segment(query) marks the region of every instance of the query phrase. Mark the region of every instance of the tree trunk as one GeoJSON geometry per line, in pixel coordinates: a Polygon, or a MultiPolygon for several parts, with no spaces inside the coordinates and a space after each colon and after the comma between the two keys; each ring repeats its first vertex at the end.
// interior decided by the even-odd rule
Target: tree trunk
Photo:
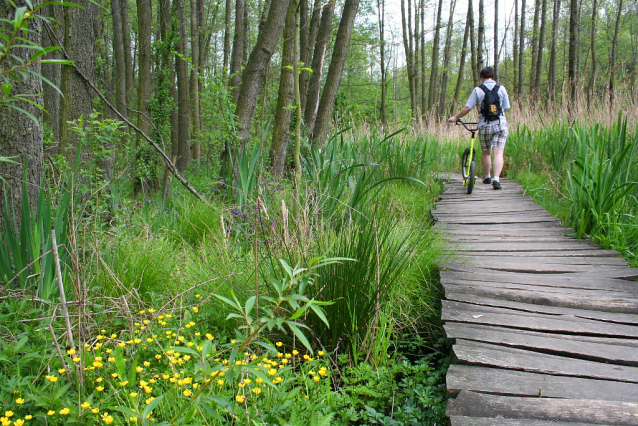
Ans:
{"type": "Polygon", "coordinates": [[[312,73],[308,84],[306,106],[304,113],[304,120],[306,124],[308,135],[313,133],[318,107],[325,56],[328,41],[330,37],[332,21],[334,14],[335,0],[331,0],[323,7],[320,25],[318,30],[312,63],[312,73]]]}
{"type": "Polygon", "coordinates": [[[623,0],[619,0],[617,5],[618,9],[616,17],[615,25],[614,34],[612,42],[611,55],[610,65],[609,90],[609,94],[610,104],[614,105],[613,104],[614,98],[614,76],[616,65],[617,47],[617,43],[620,23],[622,14],[623,4],[623,0]]]}
{"type": "Polygon", "coordinates": [[[456,4],[456,0],[452,0],[450,7],[450,11],[446,31],[446,38],[444,50],[443,73],[442,75],[439,99],[439,113],[443,115],[445,112],[447,97],[447,88],[448,84],[449,68],[451,53],[452,36],[454,23],[454,13],[456,4]]]}
{"type": "MultiPolygon", "coordinates": [[[[59,116],[60,112],[60,96],[59,92],[47,84],[43,84],[43,100],[45,112],[44,119],[52,130],[54,144],[52,154],[57,154],[57,145],[59,142],[60,130],[59,126],[60,122],[59,116]]],[[[42,64],[42,75],[58,87],[60,86],[61,72],[60,66],[55,64],[42,64]]],[[[43,30],[42,33],[42,47],[48,47],[58,45],[48,32],[43,30]]],[[[56,14],[59,14],[61,10],[58,6],[50,5],[43,8],[45,16],[56,19],[56,14]]],[[[56,52],[46,56],[46,59],[59,59],[60,55],[56,52]]],[[[57,34],[58,39],[62,39],[61,35],[57,34]]],[[[53,32],[59,28],[51,28],[53,32]]]]}
{"type": "Polygon", "coordinates": [[[495,0],[494,7],[494,62],[493,67],[495,75],[495,79],[498,80],[499,76],[498,73],[499,63],[499,59],[498,26],[498,22],[499,14],[498,16],[499,5],[498,0],[495,0]]]}
{"type": "MultiPolygon", "coordinates": [[[[426,89],[426,62],[425,39],[425,0],[421,0],[419,9],[420,25],[420,29],[417,31],[418,35],[417,45],[417,51],[419,46],[418,41],[420,39],[420,78],[416,78],[417,83],[420,82],[420,97],[421,101],[420,106],[420,110],[418,116],[420,124],[423,119],[423,115],[428,108],[428,101],[426,89]]],[[[429,86],[433,85],[431,80],[429,86]]],[[[438,51],[438,44],[437,49],[438,51]]]]}
{"type": "Polygon", "coordinates": [[[518,0],[514,0],[514,8],[515,14],[514,21],[515,27],[514,31],[513,50],[513,91],[518,94],[518,81],[519,49],[518,44],[519,30],[518,7],[518,0]]]}
{"type": "Polygon", "coordinates": [[[460,63],[459,68],[456,85],[455,89],[454,94],[450,108],[453,114],[456,107],[457,102],[460,95],[460,91],[463,80],[463,74],[466,60],[467,52],[468,39],[470,35],[470,20],[471,8],[468,8],[468,18],[466,19],[466,23],[463,38],[463,43],[461,51],[460,63]]]}
{"type": "Polygon", "coordinates": [[[244,28],[244,21],[246,5],[244,0],[236,0],[235,9],[235,31],[233,41],[233,50],[231,59],[230,72],[231,76],[230,85],[233,89],[233,103],[237,105],[239,95],[241,80],[241,70],[243,62],[245,42],[244,37],[245,33],[244,28]]]}
{"type": "Polygon", "coordinates": [[[440,36],[441,20],[443,0],[439,0],[438,5],[435,28],[435,32],[434,36],[432,54],[430,81],[428,93],[428,103],[427,108],[429,112],[434,106],[435,108],[436,90],[440,85],[434,82],[439,82],[438,77],[439,50],[440,36]]]}
{"type": "Polygon", "coordinates": [[[187,50],[186,45],[187,36],[186,25],[182,0],[174,0],[175,8],[177,16],[179,28],[179,38],[176,44],[176,53],[175,57],[177,74],[178,126],[178,157],[176,166],[182,172],[186,170],[190,163],[191,158],[190,143],[190,114],[189,101],[190,97],[189,88],[188,65],[185,59],[187,50]]]}
{"type": "Polygon", "coordinates": [[[111,9],[113,29],[113,52],[115,63],[115,93],[117,98],[115,105],[119,112],[126,117],[128,116],[126,105],[127,105],[126,90],[126,67],[124,59],[124,49],[123,32],[120,0],[111,0],[111,9]]]}
{"type": "Polygon", "coordinates": [[[550,57],[548,81],[549,96],[550,101],[555,102],[557,89],[556,82],[556,59],[557,54],[556,49],[558,38],[558,30],[561,0],[554,0],[553,18],[552,27],[552,41],[550,51],[550,57]]]}
{"type": "Polygon", "coordinates": [[[225,10],[224,43],[224,49],[223,64],[224,76],[226,76],[229,70],[230,53],[231,45],[230,41],[231,27],[232,5],[232,0],[226,0],[225,5],[225,10]]]}
{"type": "Polygon", "coordinates": [[[568,69],[569,86],[570,92],[570,111],[572,111],[575,106],[577,90],[577,69],[578,43],[578,14],[579,0],[571,0],[570,3],[569,36],[569,46],[568,69]]]}
{"type": "Polygon", "coordinates": [[[485,64],[484,59],[484,48],[485,30],[484,7],[484,0],[479,0],[479,16],[478,35],[477,58],[477,71],[479,71],[483,68],[485,64]]]}
{"type": "Polygon", "coordinates": [[[270,6],[266,21],[259,34],[256,44],[251,53],[247,64],[242,76],[242,81],[239,96],[240,101],[237,105],[235,112],[238,120],[239,138],[242,150],[247,147],[250,137],[250,131],[260,87],[264,79],[271,58],[275,51],[281,35],[286,14],[290,0],[272,0],[270,6]]]}
{"type": "Polygon", "coordinates": [[[128,103],[134,98],[134,80],[133,69],[132,46],[130,29],[128,1],[126,0],[120,0],[122,24],[123,43],[124,51],[124,59],[126,79],[126,88],[127,95],[126,97],[128,103]]]}
{"type": "Polygon", "coordinates": [[[535,99],[537,92],[535,84],[536,69],[537,65],[538,51],[538,22],[540,14],[540,0],[535,0],[534,8],[533,23],[532,35],[531,48],[531,65],[529,74],[530,92],[535,99]]]}
{"type": "Polygon", "coordinates": [[[534,86],[537,91],[540,86],[542,74],[543,60],[543,55],[545,36],[546,21],[547,7],[547,0],[541,0],[541,16],[540,29],[538,43],[537,63],[536,68],[536,74],[534,82],[534,86]]]}
{"type": "Polygon", "coordinates": [[[152,15],[151,2],[146,0],[137,0],[138,34],[138,53],[139,71],[137,93],[137,108],[139,112],[138,117],[138,126],[144,133],[149,134],[151,128],[149,103],[152,95],[152,81],[151,77],[152,63],[152,15]]]}
{"type": "Polygon", "coordinates": [[[289,6],[286,18],[284,30],[284,40],[281,67],[279,90],[276,110],[275,115],[270,156],[273,174],[279,176],[283,174],[290,136],[289,129],[290,131],[291,106],[293,102],[295,84],[293,71],[295,51],[295,31],[297,15],[296,14],[296,4],[292,1],[289,6]]]}
{"type": "MultiPolygon", "coordinates": [[[[94,41],[96,40],[95,17],[97,13],[97,5],[87,0],[77,0],[76,4],[84,8],[63,7],[64,21],[64,48],[70,57],[89,80],[95,81],[95,56],[94,41]]],[[[61,99],[60,106],[60,145],[68,160],[71,165],[75,158],[75,151],[78,141],[78,134],[70,129],[68,122],[76,120],[81,116],[88,118],[93,109],[93,91],[72,65],[66,65],[62,67],[61,84],[61,90],[64,95],[61,99]]]]}
{"type": "Polygon", "coordinates": [[[471,60],[472,77],[474,86],[478,86],[478,78],[479,70],[476,69],[478,63],[477,58],[476,44],[474,26],[474,12],[473,7],[472,0],[468,0],[468,17],[470,34],[469,35],[470,40],[471,60]]]}
{"type": "Polygon", "coordinates": [[[386,109],[387,83],[387,73],[385,65],[385,39],[384,35],[385,21],[385,0],[377,0],[377,9],[379,17],[379,21],[380,53],[381,88],[380,115],[380,119],[383,126],[387,126],[386,109]]]}
{"type": "Polygon", "coordinates": [[[521,0],[521,12],[520,16],[519,37],[519,55],[518,78],[518,93],[520,97],[524,92],[524,67],[525,45],[525,15],[526,11],[525,4],[525,0],[521,0]]]}
{"type": "Polygon", "coordinates": [[[592,63],[592,67],[587,89],[587,103],[590,107],[591,99],[594,89],[594,83],[596,75],[597,69],[596,46],[596,34],[597,14],[598,4],[597,0],[593,0],[592,11],[591,33],[590,38],[590,46],[592,63]]]}
{"type": "Polygon", "coordinates": [[[402,28],[405,55],[406,57],[406,66],[410,95],[410,101],[413,118],[418,115],[417,111],[418,107],[415,83],[415,79],[412,44],[412,36],[409,21],[411,18],[411,2],[408,0],[408,12],[409,16],[406,23],[406,17],[405,4],[404,0],[401,0],[402,28]]]}
{"type": "Polygon", "coordinates": [[[320,148],[325,142],[333,112],[336,98],[340,83],[347,55],[349,43],[358,9],[360,0],[346,0],[343,7],[342,16],[336,38],[332,57],[318,110],[316,122],[312,138],[313,144],[318,145],[320,148]]]}
{"type": "MultiPolygon", "coordinates": [[[[24,171],[23,166],[26,157],[27,170],[26,174],[28,193],[28,200],[33,213],[36,206],[42,180],[43,154],[42,112],[33,105],[23,102],[14,104],[29,112],[39,121],[35,124],[29,117],[20,112],[0,104],[0,156],[15,157],[16,164],[5,162],[0,162],[0,176],[5,179],[6,184],[0,183],[0,230],[5,208],[11,214],[11,204],[16,214],[17,225],[20,230],[20,215],[22,200],[22,192],[24,171]],[[9,202],[8,207],[4,203],[5,197],[9,202]],[[6,188],[10,189],[5,193],[6,188]]],[[[12,81],[12,94],[19,94],[37,96],[42,94],[42,84],[40,79],[30,73],[19,81],[12,81]]],[[[40,44],[41,21],[37,19],[30,19],[29,24],[29,32],[20,35],[35,44],[40,44]]],[[[13,20],[15,9],[8,0],[0,0],[0,18],[13,20]]],[[[26,63],[33,53],[32,49],[12,49],[11,53],[26,63]]],[[[40,73],[40,66],[36,64],[30,69],[36,73],[40,73]]],[[[0,26],[4,29],[8,27],[4,22],[0,22],[0,26]]],[[[37,6],[39,2],[34,0],[33,7],[37,6]]]]}
{"type": "Polygon", "coordinates": [[[199,34],[200,26],[199,21],[202,17],[198,15],[197,4],[197,0],[190,0],[191,28],[191,42],[190,87],[190,100],[192,127],[191,131],[192,149],[192,159],[196,166],[200,166],[201,147],[197,139],[201,131],[199,104],[199,69],[200,61],[199,34]]]}

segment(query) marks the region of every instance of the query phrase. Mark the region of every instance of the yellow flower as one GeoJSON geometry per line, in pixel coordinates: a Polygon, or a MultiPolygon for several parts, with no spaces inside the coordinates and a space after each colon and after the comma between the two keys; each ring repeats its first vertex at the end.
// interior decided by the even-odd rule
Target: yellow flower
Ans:
{"type": "Polygon", "coordinates": [[[47,413],[47,415],[51,416],[55,415],[56,412],[53,410],[49,410],[47,413]]]}
{"type": "Polygon", "coordinates": [[[299,351],[297,350],[293,350],[292,353],[294,356],[298,355],[299,353],[299,351]]]}
{"type": "Polygon", "coordinates": [[[60,413],[58,414],[64,415],[68,415],[70,411],[70,409],[68,408],[64,408],[58,412],[60,413]]]}
{"type": "Polygon", "coordinates": [[[129,396],[133,398],[135,398],[138,394],[136,392],[132,392],[128,394],[130,395],[129,396]]]}
{"type": "Polygon", "coordinates": [[[67,354],[71,356],[76,354],[76,352],[74,348],[71,348],[73,349],[67,350],[67,354]]]}
{"type": "Polygon", "coordinates": [[[322,351],[318,351],[318,353],[316,353],[320,356],[323,356],[325,353],[322,351]]]}
{"type": "Polygon", "coordinates": [[[207,333],[206,336],[207,339],[212,341],[213,339],[214,341],[214,336],[213,336],[209,333],[207,333]]]}
{"type": "Polygon", "coordinates": [[[4,416],[8,418],[12,417],[14,414],[14,412],[10,410],[7,411],[6,410],[4,416]]]}
{"type": "Polygon", "coordinates": [[[21,419],[17,419],[14,423],[13,422],[14,426],[23,426],[25,422],[21,419]]]}
{"type": "Polygon", "coordinates": [[[126,386],[128,383],[128,381],[124,381],[119,383],[121,387],[122,386],[126,386]]]}
{"type": "Polygon", "coordinates": [[[135,417],[131,416],[130,418],[129,416],[129,421],[134,423],[137,422],[138,418],[137,420],[137,417],[135,417]]]}
{"type": "Polygon", "coordinates": [[[108,360],[109,363],[115,363],[116,359],[113,357],[109,357],[108,360]]]}
{"type": "Polygon", "coordinates": [[[105,351],[107,354],[111,354],[112,353],[112,349],[108,348],[110,349],[106,349],[105,351]]]}
{"type": "Polygon", "coordinates": [[[164,380],[167,380],[171,377],[167,374],[163,374],[162,377],[164,380]]]}
{"type": "Polygon", "coordinates": [[[25,420],[30,420],[34,417],[33,416],[29,414],[30,415],[26,415],[25,418],[25,420]]]}
{"type": "Polygon", "coordinates": [[[135,340],[134,338],[134,343],[137,344],[141,343],[141,339],[137,338],[135,340]]]}
{"type": "Polygon", "coordinates": [[[120,348],[124,348],[126,345],[126,343],[124,342],[119,342],[118,345],[120,348]]]}
{"type": "Polygon", "coordinates": [[[261,384],[263,381],[263,379],[259,378],[257,378],[256,381],[257,384],[261,384]]]}
{"type": "Polygon", "coordinates": [[[224,380],[220,379],[218,381],[217,379],[217,384],[221,386],[222,384],[223,386],[224,380]]]}
{"type": "Polygon", "coordinates": [[[192,308],[193,312],[197,313],[199,312],[199,308],[195,306],[192,308]]]}
{"type": "Polygon", "coordinates": [[[183,342],[185,340],[184,336],[179,336],[177,339],[178,341],[183,342]]]}
{"type": "Polygon", "coordinates": [[[200,294],[196,294],[195,296],[196,298],[200,298],[202,296],[200,294]]]}
{"type": "Polygon", "coordinates": [[[150,362],[148,361],[144,361],[143,364],[145,367],[149,367],[150,366],[150,362]]]}
{"type": "Polygon", "coordinates": [[[257,388],[253,388],[252,391],[254,393],[257,395],[261,393],[262,391],[263,390],[259,387],[255,387],[257,388]]]}
{"type": "Polygon", "coordinates": [[[96,386],[96,391],[101,392],[105,389],[104,388],[103,386],[98,386],[97,388],[96,386]]]}
{"type": "Polygon", "coordinates": [[[158,360],[162,358],[162,355],[158,354],[157,355],[156,353],[155,358],[158,360]]]}
{"type": "Polygon", "coordinates": [[[188,341],[187,346],[190,347],[194,346],[194,343],[193,342],[189,342],[188,341]]]}
{"type": "Polygon", "coordinates": [[[139,366],[136,367],[136,372],[139,373],[141,373],[144,369],[143,367],[139,366]]]}
{"type": "Polygon", "coordinates": [[[277,374],[277,370],[275,369],[270,369],[269,368],[268,373],[270,376],[275,376],[273,375],[277,374]]]}
{"type": "Polygon", "coordinates": [[[148,397],[150,398],[146,399],[145,403],[148,405],[149,404],[156,398],[152,397],[148,397]]]}
{"type": "Polygon", "coordinates": [[[111,424],[113,421],[114,420],[112,416],[108,415],[108,413],[104,413],[102,416],[103,421],[107,424],[111,424]]]}
{"type": "Polygon", "coordinates": [[[150,338],[150,337],[146,339],[147,343],[151,343],[153,342],[153,338],[150,338]]]}
{"type": "Polygon", "coordinates": [[[237,402],[241,404],[242,403],[244,403],[245,399],[246,398],[242,395],[236,395],[235,399],[236,399],[237,402]]]}
{"type": "Polygon", "coordinates": [[[231,339],[231,344],[235,344],[236,340],[234,338],[232,341],[231,339]]]}
{"type": "Polygon", "coordinates": [[[94,408],[90,410],[92,411],[91,412],[94,414],[100,413],[99,412],[99,408],[94,408]]]}
{"type": "Polygon", "coordinates": [[[273,383],[277,384],[283,382],[283,378],[279,377],[278,377],[274,379],[273,382],[273,383]]]}
{"type": "Polygon", "coordinates": [[[145,386],[144,389],[145,393],[149,394],[150,393],[152,392],[152,388],[148,386],[145,386]]]}
{"type": "Polygon", "coordinates": [[[117,373],[113,373],[110,375],[114,378],[116,378],[120,375],[117,373]]]}
{"type": "Polygon", "coordinates": [[[183,357],[184,361],[188,362],[186,361],[188,361],[192,358],[191,357],[190,355],[186,355],[183,357]]]}
{"type": "Polygon", "coordinates": [[[59,369],[58,370],[59,374],[64,374],[66,371],[66,369],[61,368],[59,369]]]}
{"type": "Polygon", "coordinates": [[[103,381],[103,378],[99,377],[96,379],[96,383],[97,382],[99,383],[103,381]]]}
{"type": "Polygon", "coordinates": [[[81,404],[81,408],[86,409],[90,408],[90,403],[88,402],[84,402],[81,404]]]}
{"type": "Polygon", "coordinates": [[[98,361],[96,361],[92,363],[92,366],[96,368],[99,368],[103,366],[103,363],[98,361]]]}
{"type": "Polygon", "coordinates": [[[313,379],[316,383],[317,382],[320,380],[320,377],[318,376],[314,376],[313,379]]]}
{"type": "Polygon", "coordinates": [[[49,375],[48,375],[44,377],[46,378],[46,379],[54,383],[55,382],[57,382],[58,378],[57,376],[49,375]]]}
{"type": "Polygon", "coordinates": [[[15,400],[16,404],[20,405],[24,403],[25,400],[23,398],[19,398],[15,400]]]}
{"type": "Polygon", "coordinates": [[[276,345],[278,347],[280,347],[284,344],[281,342],[277,342],[276,345]]]}
{"type": "Polygon", "coordinates": [[[183,392],[184,396],[188,397],[192,395],[192,392],[189,390],[187,389],[183,392]]]}

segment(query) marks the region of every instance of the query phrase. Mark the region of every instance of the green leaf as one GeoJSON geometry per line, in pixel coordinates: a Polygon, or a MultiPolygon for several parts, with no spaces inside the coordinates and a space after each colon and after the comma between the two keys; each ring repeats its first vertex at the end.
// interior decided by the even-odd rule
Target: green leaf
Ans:
{"type": "Polygon", "coordinates": [[[309,342],[303,332],[297,327],[302,324],[300,324],[290,321],[286,321],[286,323],[291,330],[311,354],[313,354],[313,351],[311,347],[309,342]]]}
{"type": "Polygon", "coordinates": [[[5,98],[9,98],[12,87],[13,86],[9,83],[3,83],[2,86],[4,97],[5,98]]]}
{"type": "Polygon", "coordinates": [[[214,294],[215,297],[234,308],[241,311],[241,307],[238,304],[231,300],[225,297],[220,295],[214,294]]]}
{"type": "Polygon", "coordinates": [[[177,347],[172,347],[169,349],[182,353],[188,353],[194,355],[199,358],[200,356],[199,352],[193,349],[188,347],[176,346],[177,347]]]}
{"type": "Polygon", "coordinates": [[[136,412],[129,408],[127,407],[119,406],[117,407],[113,407],[113,409],[122,413],[130,417],[140,418],[139,417],[139,413],[136,412]]]}
{"type": "Polygon", "coordinates": [[[252,296],[246,301],[245,308],[245,314],[248,315],[248,314],[253,308],[255,304],[256,300],[256,296],[252,296]]]}

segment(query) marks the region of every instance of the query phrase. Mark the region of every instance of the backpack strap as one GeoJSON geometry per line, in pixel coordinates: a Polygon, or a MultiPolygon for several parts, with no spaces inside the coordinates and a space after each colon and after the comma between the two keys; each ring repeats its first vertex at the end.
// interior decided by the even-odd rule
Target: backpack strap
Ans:
{"type": "MultiPolygon", "coordinates": [[[[480,86],[477,86],[486,93],[490,91],[485,84],[481,84],[480,86]]],[[[493,92],[497,92],[497,94],[501,86],[500,86],[497,82],[491,91],[493,92]]]]}

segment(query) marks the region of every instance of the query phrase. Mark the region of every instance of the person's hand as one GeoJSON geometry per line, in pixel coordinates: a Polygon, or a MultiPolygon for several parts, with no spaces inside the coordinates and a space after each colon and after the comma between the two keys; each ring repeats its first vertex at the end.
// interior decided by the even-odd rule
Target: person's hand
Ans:
{"type": "Polygon", "coordinates": [[[451,123],[455,123],[458,120],[456,116],[452,116],[447,119],[447,122],[451,123]]]}

